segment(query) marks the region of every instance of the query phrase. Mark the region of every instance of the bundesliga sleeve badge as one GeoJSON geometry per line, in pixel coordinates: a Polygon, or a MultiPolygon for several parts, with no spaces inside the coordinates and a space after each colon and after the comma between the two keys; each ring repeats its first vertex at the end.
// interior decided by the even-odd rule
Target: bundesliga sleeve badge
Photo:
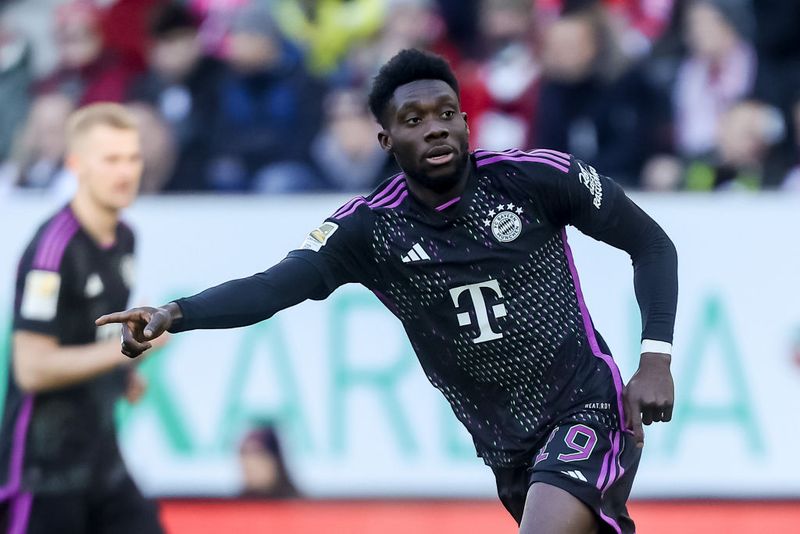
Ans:
{"type": "Polygon", "coordinates": [[[50,271],[32,270],[26,276],[20,311],[22,317],[29,320],[49,321],[56,317],[61,279],[59,273],[50,271]]]}
{"type": "Polygon", "coordinates": [[[335,232],[338,228],[337,224],[330,222],[325,222],[307,236],[300,248],[311,250],[317,252],[326,244],[328,240],[335,232]]]}

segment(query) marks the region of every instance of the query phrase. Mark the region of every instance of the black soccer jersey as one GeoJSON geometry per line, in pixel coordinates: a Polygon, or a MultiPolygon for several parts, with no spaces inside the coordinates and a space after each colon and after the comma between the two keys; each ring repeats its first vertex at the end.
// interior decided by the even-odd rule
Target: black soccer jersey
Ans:
{"type": "MultiPolygon", "coordinates": [[[[103,485],[126,475],[117,448],[113,415],[114,403],[124,390],[126,377],[125,370],[115,370],[80,384],[33,395],[21,392],[10,377],[2,424],[2,441],[0,448],[0,502],[21,490],[37,493],[57,493],[85,489],[91,485],[103,485]]],[[[115,244],[101,248],[81,227],[68,205],[42,225],[27,248],[19,264],[14,309],[14,330],[34,332],[54,337],[62,347],[87,344],[112,336],[119,336],[119,327],[95,327],[95,317],[126,307],[133,278],[134,235],[126,225],[118,225],[115,244]]]]}
{"type": "MultiPolygon", "coordinates": [[[[372,290],[401,321],[429,381],[442,392],[472,436],[479,455],[492,467],[529,463],[533,449],[555,421],[580,413],[612,429],[624,422],[620,373],[586,310],[564,228],[569,223],[588,234],[630,251],[638,246],[637,235],[648,230],[635,219],[621,221],[622,214],[642,214],[614,182],[598,174],[593,167],[553,150],[491,152],[478,150],[471,157],[472,172],[463,195],[433,209],[420,202],[409,191],[404,174],[389,179],[370,196],[353,198],[310,234],[301,248],[288,255],[311,263],[323,275],[328,293],[344,283],[357,282],[372,290]]],[[[636,288],[643,309],[645,338],[671,342],[677,286],[659,288],[636,288]]],[[[653,266],[640,265],[643,272],[653,266]]]]}

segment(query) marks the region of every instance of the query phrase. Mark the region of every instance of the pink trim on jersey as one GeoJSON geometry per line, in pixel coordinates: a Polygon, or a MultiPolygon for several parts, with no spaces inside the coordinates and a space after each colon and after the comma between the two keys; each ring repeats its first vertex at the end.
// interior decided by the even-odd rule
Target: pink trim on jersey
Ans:
{"type": "Polygon", "coordinates": [[[354,213],[359,206],[366,205],[371,209],[380,207],[391,208],[397,207],[408,194],[405,181],[404,182],[405,174],[400,174],[375,195],[372,200],[368,201],[363,197],[357,197],[351,200],[331,216],[337,220],[344,218],[354,213]]]}
{"type": "Polygon", "coordinates": [[[551,149],[543,148],[539,148],[531,151],[532,152],[537,152],[548,153],[555,156],[558,156],[569,161],[570,159],[570,155],[566,153],[551,149]]]}
{"type": "Polygon", "coordinates": [[[12,439],[11,457],[7,484],[0,488],[0,503],[16,495],[20,488],[24,461],[25,444],[28,428],[32,414],[34,399],[33,394],[29,394],[24,397],[22,405],[16,419],[12,439]]]}
{"type": "Polygon", "coordinates": [[[358,196],[353,198],[346,203],[335,212],[334,211],[333,217],[335,217],[342,212],[350,208],[355,203],[361,201],[366,202],[365,197],[358,196]]]}
{"type": "Polygon", "coordinates": [[[582,292],[578,275],[573,256],[567,240],[566,230],[562,229],[561,233],[562,241],[568,265],[573,281],[586,335],[591,349],[594,356],[604,361],[610,370],[617,395],[617,404],[620,428],[624,430],[625,419],[622,394],[623,390],[623,385],[619,369],[611,356],[603,353],[599,346],[594,330],[591,318],[588,311],[582,292]]]}
{"type": "Polygon", "coordinates": [[[610,482],[605,489],[606,492],[613,483],[617,480],[621,479],[625,471],[622,466],[621,461],[622,453],[624,449],[624,438],[620,432],[616,432],[616,436],[615,445],[617,450],[616,454],[612,455],[612,458],[615,458],[616,465],[618,470],[616,480],[610,482]]]}
{"type": "Polygon", "coordinates": [[[68,222],[63,232],[59,233],[56,240],[55,240],[42,268],[46,270],[58,271],[65,251],[71,240],[79,228],[79,223],[74,219],[68,222]]]}
{"type": "MultiPolygon", "coordinates": [[[[612,451],[612,447],[609,447],[609,449],[603,458],[601,470],[597,481],[596,486],[598,490],[602,490],[604,483],[606,479],[606,475],[609,469],[608,464],[612,451]]],[[[613,445],[613,432],[609,432],[608,439],[609,439],[609,443],[613,445]]]]}
{"type": "Polygon", "coordinates": [[[460,201],[461,197],[460,196],[452,199],[446,202],[435,208],[436,211],[442,211],[449,207],[450,206],[460,201]]]}
{"type": "Polygon", "coordinates": [[[524,162],[543,163],[559,170],[564,173],[568,173],[569,167],[543,157],[530,157],[518,156],[505,155],[501,156],[496,156],[479,161],[475,164],[480,167],[501,161],[513,161],[524,162]]]}
{"type": "Polygon", "coordinates": [[[402,183],[405,176],[404,174],[400,174],[392,180],[386,187],[376,194],[370,202],[371,203],[377,202],[390,193],[390,192],[398,183],[402,183]]]}
{"type": "Polygon", "coordinates": [[[56,236],[60,234],[68,224],[71,218],[71,214],[68,210],[64,210],[52,219],[44,231],[38,243],[33,263],[34,268],[41,268],[46,264],[46,260],[52,248],[59,240],[56,236]]]}
{"type": "Polygon", "coordinates": [[[476,150],[475,155],[477,160],[486,159],[493,156],[507,156],[505,155],[527,157],[532,156],[547,157],[564,164],[569,165],[571,158],[569,154],[549,149],[534,149],[528,152],[514,148],[498,152],[482,150],[476,150]]]}
{"type": "MultiPolygon", "coordinates": [[[[624,470],[621,465],[620,459],[622,451],[621,444],[621,432],[615,432],[611,450],[609,479],[602,490],[601,495],[605,493],[609,488],[623,476],[624,470]]],[[[600,508],[600,517],[607,523],[619,534],[621,534],[621,528],[617,522],[612,518],[604,514],[600,508]]]]}
{"type": "Polygon", "coordinates": [[[333,218],[338,220],[347,216],[351,214],[361,205],[367,204],[367,200],[363,198],[359,198],[349,209],[343,212],[338,213],[338,215],[334,215],[333,218]]]}
{"type": "Polygon", "coordinates": [[[12,501],[11,510],[9,521],[9,525],[8,534],[23,534],[27,533],[33,496],[29,491],[18,496],[12,501]]]}
{"type": "Polygon", "coordinates": [[[371,208],[383,207],[397,199],[402,193],[406,192],[406,187],[405,183],[402,183],[390,195],[377,202],[373,200],[373,201],[367,204],[371,208]]]}
{"type": "Polygon", "coordinates": [[[408,195],[408,190],[404,191],[394,203],[385,207],[385,208],[390,209],[395,208],[400,205],[403,201],[408,195]]]}
{"type": "MultiPolygon", "coordinates": [[[[396,184],[404,178],[404,174],[399,174],[380,191],[376,194],[370,202],[374,202],[381,199],[393,189],[396,184]]],[[[356,204],[368,203],[367,202],[366,198],[362,196],[357,196],[349,201],[335,212],[332,217],[337,218],[344,212],[349,210],[356,204]]]]}
{"type": "Polygon", "coordinates": [[[622,534],[621,528],[617,522],[612,518],[608,516],[598,507],[599,514],[602,519],[612,527],[617,534],[622,534]]]}
{"type": "Polygon", "coordinates": [[[569,167],[571,161],[568,156],[563,156],[557,155],[558,153],[553,153],[547,150],[535,150],[525,154],[529,156],[543,157],[554,161],[560,163],[569,167]]]}
{"type": "Polygon", "coordinates": [[[617,459],[620,449],[620,445],[619,432],[614,432],[611,450],[612,453],[609,464],[609,474],[608,479],[601,492],[604,493],[616,482],[619,477],[617,466],[617,459]]]}

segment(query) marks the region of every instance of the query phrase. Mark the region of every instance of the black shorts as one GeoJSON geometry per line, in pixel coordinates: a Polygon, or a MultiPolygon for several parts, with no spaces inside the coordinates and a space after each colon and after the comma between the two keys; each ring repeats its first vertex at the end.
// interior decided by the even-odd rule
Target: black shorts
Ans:
{"type": "Polygon", "coordinates": [[[0,504],[0,534],[113,534],[165,534],[159,522],[157,509],[154,503],[144,498],[130,477],[127,476],[110,490],[99,492],[81,492],[47,495],[35,495],[25,493],[12,497],[10,501],[0,504]]]}
{"type": "Polygon", "coordinates": [[[552,430],[530,465],[511,468],[492,468],[496,478],[500,500],[517,522],[521,523],[528,490],[533,483],[542,482],[563,489],[581,501],[596,514],[600,534],[634,534],[635,526],[627,511],[626,505],[641,454],[632,436],[617,429],[611,430],[586,422],[584,417],[580,422],[566,418],[552,430]]]}

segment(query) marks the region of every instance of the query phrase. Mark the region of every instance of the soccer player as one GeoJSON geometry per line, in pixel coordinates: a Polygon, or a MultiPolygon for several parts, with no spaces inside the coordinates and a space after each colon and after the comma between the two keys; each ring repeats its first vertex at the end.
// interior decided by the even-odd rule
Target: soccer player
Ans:
{"type": "Polygon", "coordinates": [[[119,353],[119,326],[96,327],[95,317],[126,306],[133,278],[134,234],[119,219],[119,212],[135,199],[142,171],[139,135],[132,116],[118,104],[96,104],[77,110],[68,120],[66,164],[77,177],[78,187],[73,199],[40,227],[21,259],[17,279],[13,329],[13,369],[3,415],[0,454],[0,531],[16,534],[162,533],[154,505],[142,497],[125,468],[117,445],[113,415],[115,401],[123,393],[138,397],[142,390],[128,359],[119,353]]]}
{"type": "Polygon", "coordinates": [[[368,196],[353,198],[309,234],[300,248],[263,273],[232,281],[158,308],[142,307],[101,317],[97,324],[123,323],[123,352],[132,358],[144,352],[161,333],[206,328],[229,328],[252,324],[306,299],[323,299],[342,284],[357,282],[369,288],[402,323],[430,382],[442,392],[472,436],[478,453],[496,474],[499,497],[525,534],[633,533],[635,527],[627,512],[626,502],[644,443],[642,424],[671,419],[673,400],[670,355],[677,296],[677,256],[673,244],[659,226],[627,197],[619,186],[586,163],[554,150],[469,151],[466,115],[460,111],[458,83],[444,59],[410,49],[393,57],[377,74],[370,96],[370,108],[383,128],[378,135],[379,144],[395,157],[403,173],[389,179],[368,196]],[[568,224],[631,255],[634,268],[634,285],[642,313],[643,343],[639,369],[624,389],[618,369],[586,308],[564,228],[568,224]]]}

